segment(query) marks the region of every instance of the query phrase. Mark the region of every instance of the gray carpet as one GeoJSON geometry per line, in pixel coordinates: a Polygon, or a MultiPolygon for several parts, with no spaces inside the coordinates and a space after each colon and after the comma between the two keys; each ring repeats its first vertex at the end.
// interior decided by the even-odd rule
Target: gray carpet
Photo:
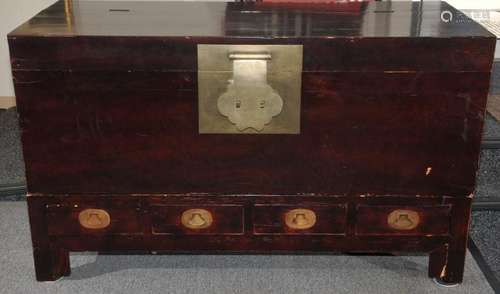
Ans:
{"type": "Polygon", "coordinates": [[[496,120],[492,115],[487,114],[485,118],[485,122],[484,129],[483,138],[486,139],[500,138],[500,122],[496,120]]]}
{"type": "Polygon", "coordinates": [[[490,82],[490,94],[500,94],[500,63],[499,61],[495,61],[493,64],[491,77],[490,82]]]}
{"type": "Polygon", "coordinates": [[[480,163],[480,167],[477,174],[476,186],[475,195],[476,198],[496,198],[500,199],[500,149],[487,149],[481,151],[480,163]]]}
{"type": "Polygon", "coordinates": [[[498,281],[500,281],[500,211],[478,211],[473,213],[470,235],[471,236],[486,262],[491,269],[498,281]]]}
{"type": "Polygon", "coordinates": [[[0,112],[0,185],[5,184],[9,184],[25,182],[25,172],[23,159],[21,150],[20,133],[18,125],[18,120],[17,113],[15,108],[11,108],[0,112]]]}
{"type": "Polygon", "coordinates": [[[285,293],[289,294],[300,293],[385,293],[494,293],[485,279],[471,255],[467,255],[464,283],[454,288],[445,288],[437,286],[427,276],[427,256],[347,256],[343,255],[323,256],[278,256],[226,255],[216,256],[204,255],[194,256],[176,255],[146,256],[140,255],[124,256],[118,255],[110,256],[91,254],[71,254],[72,275],[56,282],[42,283],[35,282],[34,275],[25,202],[0,202],[0,293],[56,293],[60,294],[69,293],[167,293],[171,294],[180,293],[285,293]]]}

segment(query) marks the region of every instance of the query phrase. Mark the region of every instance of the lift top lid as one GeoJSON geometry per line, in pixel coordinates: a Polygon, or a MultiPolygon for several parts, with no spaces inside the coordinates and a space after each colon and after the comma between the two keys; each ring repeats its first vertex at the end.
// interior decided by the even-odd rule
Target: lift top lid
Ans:
{"type": "Polygon", "coordinates": [[[484,28],[445,2],[367,2],[293,3],[257,2],[127,2],[105,1],[80,1],[60,0],[25,23],[12,32],[8,37],[30,36],[128,36],[189,37],[293,38],[342,37],[495,37],[484,28]]]}

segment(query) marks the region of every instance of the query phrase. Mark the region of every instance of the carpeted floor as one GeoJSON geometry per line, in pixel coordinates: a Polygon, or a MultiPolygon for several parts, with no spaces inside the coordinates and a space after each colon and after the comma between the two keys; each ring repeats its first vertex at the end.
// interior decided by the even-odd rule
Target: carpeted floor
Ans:
{"type": "Polygon", "coordinates": [[[490,94],[496,95],[500,94],[500,61],[496,60],[493,64],[491,77],[490,82],[490,94]]]}
{"type": "Polygon", "coordinates": [[[500,149],[486,149],[481,151],[480,163],[480,167],[477,174],[476,186],[475,195],[476,198],[495,198],[500,199],[500,149]]]}
{"type": "Polygon", "coordinates": [[[24,199],[25,192],[25,173],[23,157],[21,148],[20,133],[17,114],[15,107],[7,110],[0,109],[0,201],[5,200],[20,200],[24,199]]]}
{"type": "Polygon", "coordinates": [[[18,120],[17,113],[15,108],[11,108],[7,110],[0,111],[0,185],[5,184],[9,184],[25,182],[25,174],[24,165],[21,148],[20,133],[18,125],[18,120]]]}
{"type": "Polygon", "coordinates": [[[500,211],[478,211],[473,213],[470,235],[479,249],[488,265],[498,281],[500,281],[500,211]]]}
{"type": "Polygon", "coordinates": [[[55,282],[41,283],[35,282],[33,268],[29,232],[25,202],[0,202],[0,293],[51,293],[64,294],[91,293],[95,294],[106,293],[205,293],[285,293],[290,294],[316,293],[370,293],[374,294],[409,293],[494,293],[485,279],[471,255],[467,255],[464,283],[454,288],[445,288],[435,285],[427,276],[427,256],[372,256],[316,255],[312,256],[198,255],[192,256],[182,255],[168,256],[135,255],[127,256],[117,255],[75,254],[71,255],[72,275],[55,282]]]}
{"type": "Polygon", "coordinates": [[[485,118],[485,122],[484,129],[483,138],[486,139],[496,138],[500,138],[500,122],[496,120],[492,115],[487,114],[485,118]]]}

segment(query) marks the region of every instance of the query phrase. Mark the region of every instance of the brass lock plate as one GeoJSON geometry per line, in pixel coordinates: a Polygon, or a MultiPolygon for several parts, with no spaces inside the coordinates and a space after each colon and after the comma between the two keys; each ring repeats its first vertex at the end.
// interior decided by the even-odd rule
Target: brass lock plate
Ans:
{"type": "Polygon", "coordinates": [[[300,134],[300,113],[301,85],[303,50],[302,45],[222,45],[200,44],[198,48],[198,92],[199,134],[300,134]]]}
{"type": "Polygon", "coordinates": [[[417,227],[420,221],[419,215],[416,211],[403,209],[398,209],[391,212],[388,216],[387,221],[389,226],[394,229],[399,230],[411,230],[417,227]]]}
{"type": "Polygon", "coordinates": [[[79,214],[78,218],[81,226],[87,229],[103,229],[109,226],[111,221],[111,218],[108,212],[102,209],[83,209],[79,214]]]}

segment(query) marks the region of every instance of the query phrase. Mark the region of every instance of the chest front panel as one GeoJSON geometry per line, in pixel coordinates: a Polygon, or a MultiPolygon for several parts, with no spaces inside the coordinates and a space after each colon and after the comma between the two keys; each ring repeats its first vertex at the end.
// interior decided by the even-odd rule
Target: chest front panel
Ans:
{"type": "Polygon", "coordinates": [[[147,192],[181,193],[185,192],[264,193],[288,194],[303,193],[410,193],[468,194],[473,188],[489,77],[487,55],[489,43],[484,40],[394,39],[367,38],[324,40],[219,40],[195,39],[190,42],[159,38],[117,38],[89,37],[68,40],[56,38],[48,39],[19,38],[12,41],[15,86],[20,111],[29,190],[33,192],[65,193],[70,192],[136,193],[147,192]],[[297,132],[281,134],[202,134],[199,130],[197,44],[232,43],[251,44],[301,44],[303,48],[303,69],[299,76],[301,84],[297,132]],[[378,57],[385,49],[391,57],[383,63],[378,57]],[[434,55],[419,54],[433,47],[434,55]],[[40,48],[44,54],[35,54],[34,48],[40,48]],[[479,58],[466,58],[473,53],[479,58]],[[80,48],[78,55],[72,48],[80,48]]]}

